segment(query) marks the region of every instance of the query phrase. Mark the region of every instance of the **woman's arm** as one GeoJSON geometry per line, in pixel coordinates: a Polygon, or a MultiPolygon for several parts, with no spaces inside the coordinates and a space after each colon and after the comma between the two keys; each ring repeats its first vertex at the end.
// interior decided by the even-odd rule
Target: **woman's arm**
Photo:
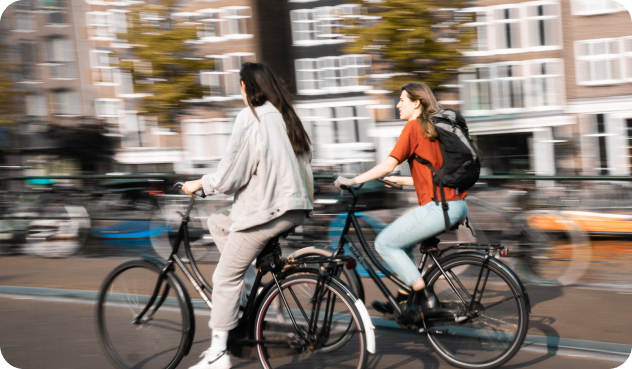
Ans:
{"type": "Polygon", "coordinates": [[[414,183],[412,177],[400,176],[390,176],[383,178],[387,181],[389,181],[400,185],[407,186],[414,186],[414,183]]]}
{"type": "Polygon", "coordinates": [[[349,186],[353,185],[367,182],[375,179],[380,178],[392,172],[399,163],[395,158],[389,156],[386,160],[376,166],[368,171],[352,179],[350,179],[343,177],[338,177],[335,182],[336,188],[337,186],[340,190],[342,185],[349,186]]]}

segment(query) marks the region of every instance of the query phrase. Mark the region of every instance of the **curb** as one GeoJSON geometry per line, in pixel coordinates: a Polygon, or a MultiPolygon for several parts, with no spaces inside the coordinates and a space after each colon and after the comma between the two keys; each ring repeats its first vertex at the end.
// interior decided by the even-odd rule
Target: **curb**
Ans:
{"type": "MultiPolygon", "coordinates": [[[[583,357],[623,363],[631,356],[632,345],[615,343],[534,335],[527,335],[521,350],[559,355],[583,357]]],[[[36,287],[0,285],[0,297],[23,298],[37,298],[67,302],[79,302],[91,304],[95,304],[98,296],[98,291],[36,287]]],[[[404,335],[419,337],[418,333],[401,329],[396,322],[377,317],[371,317],[373,324],[377,330],[393,332],[404,335]]],[[[209,310],[202,299],[192,299],[193,306],[202,313],[207,314],[209,310]]]]}

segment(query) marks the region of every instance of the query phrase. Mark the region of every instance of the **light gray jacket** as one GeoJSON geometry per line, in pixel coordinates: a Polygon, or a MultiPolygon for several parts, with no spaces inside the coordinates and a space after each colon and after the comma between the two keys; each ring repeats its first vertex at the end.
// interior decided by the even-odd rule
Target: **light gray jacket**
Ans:
{"type": "Polygon", "coordinates": [[[311,167],[312,151],[296,156],[288,137],[285,124],[281,114],[269,101],[261,106],[255,108],[259,121],[248,107],[242,110],[237,116],[225,155],[220,162],[217,172],[201,177],[205,194],[209,195],[217,193],[234,194],[234,200],[230,218],[234,221],[230,231],[239,231],[263,224],[291,210],[313,210],[313,175],[311,167]]]}

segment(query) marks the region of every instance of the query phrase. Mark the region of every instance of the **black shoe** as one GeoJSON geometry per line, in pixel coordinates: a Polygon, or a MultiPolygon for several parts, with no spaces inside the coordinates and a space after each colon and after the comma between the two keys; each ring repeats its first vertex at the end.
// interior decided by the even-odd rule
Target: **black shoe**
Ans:
{"type": "Polygon", "coordinates": [[[406,309],[402,313],[401,319],[405,322],[414,323],[420,323],[423,319],[436,318],[453,318],[455,314],[456,310],[443,308],[436,296],[432,287],[425,287],[424,289],[414,292],[406,305],[406,309]]]}
{"type": "MultiPolygon", "coordinates": [[[[383,314],[394,314],[395,309],[394,308],[390,302],[375,301],[372,303],[372,307],[377,311],[383,314]]],[[[399,304],[406,302],[409,296],[409,295],[398,292],[398,294],[395,300],[399,304]]]]}
{"type": "Polygon", "coordinates": [[[443,307],[439,301],[432,287],[430,286],[423,289],[415,293],[413,305],[412,307],[416,308],[416,311],[420,312],[422,319],[448,317],[454,317],[456,310],[443,307]]]}

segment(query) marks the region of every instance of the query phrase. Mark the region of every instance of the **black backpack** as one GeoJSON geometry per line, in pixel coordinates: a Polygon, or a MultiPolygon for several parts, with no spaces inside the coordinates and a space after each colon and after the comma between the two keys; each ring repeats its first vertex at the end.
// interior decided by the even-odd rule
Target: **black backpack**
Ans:
{"type": "Polygon", "coordinates": [[[439,145],[443,158],[443,166],[438,170],[431,165],[429,161],[414,154],[410,157],[409,162],[413,159],[426,166],[431,170],[433,177],[434,202],[438,205],[437,187],[440,191],[446,233],[450,231],[448,212],[448,206],[445,198],[444,187],[455,188],[457,193],[465,191],[474,186],[479,177],[482,160],[482,153],[475,145],[469,134],[466,122],[462,115],[453,109],[445,109],[432,116],[438,136],[439,145]]]}

